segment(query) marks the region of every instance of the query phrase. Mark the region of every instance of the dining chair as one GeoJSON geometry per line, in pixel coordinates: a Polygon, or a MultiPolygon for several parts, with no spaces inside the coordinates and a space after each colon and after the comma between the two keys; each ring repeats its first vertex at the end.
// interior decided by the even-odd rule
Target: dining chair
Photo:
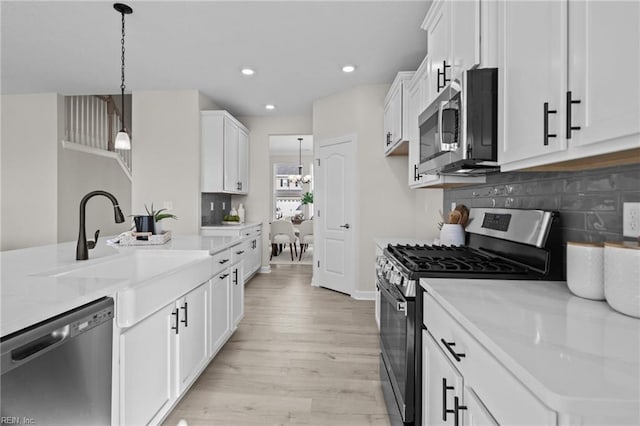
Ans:
{"type": "Polygon", "coordinates": [[[298,255],[296,245],[296,238],[293,225],[290,221],[282,220],[275,220],[270,225],[270,237],[272,248],[270,260],[272,259],[274,250],[278,245],[287,244],[288,242],[291,252],[291,260],[294,261],[294,250],[296,256],[298,255]]]}
{"type": "Polygon", "coordinates": [[[304,220],[299,226],[299,237],[300,249],[299,260],[300,262],[303,254],[306,250],[309,244],[313,244],[314,239],[313,230],[313,220],[304,220]]]}

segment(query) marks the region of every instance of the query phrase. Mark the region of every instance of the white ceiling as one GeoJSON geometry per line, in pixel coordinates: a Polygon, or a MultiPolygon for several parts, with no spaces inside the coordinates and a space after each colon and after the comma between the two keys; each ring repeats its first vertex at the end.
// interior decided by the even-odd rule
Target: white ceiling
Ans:
{"type": "Polygon", "coordinates": [[[269,138],[270,155],[299,155],[300,150],[303,155],[313,155],[313,135],[271,135],[269,138]],[[297,140],[299,138],[303,138],[302,143],[297,140]]]}
{"type": "MultiPolygon", "coordinates": [[[[313,100],[363,84],[391,83],[397,71],[415,70],[426,53],[426,33],[419,28],[431,1],[235,1],[128,1],[134,12],[126,17],[126,91],[149,90],[197,89],[236,116],[289,115],[311,114],[313,100]],[[349,62],[358,66],[353,74],[342,74],[341,67],[349,62]],[[242,66],[254,67],[257,73],[251,77],[240,75],[242,66]],[[269,102],[278,106],[274,111],[266,111],[263,106],[269,102]]],[[[41,2],[1,0],[1,89],[3,94],[20,93],[56,92],[64,94],[119,94],[120,78],[120,16],[112,7],[112,2],[93,1],[41,2]]]]}

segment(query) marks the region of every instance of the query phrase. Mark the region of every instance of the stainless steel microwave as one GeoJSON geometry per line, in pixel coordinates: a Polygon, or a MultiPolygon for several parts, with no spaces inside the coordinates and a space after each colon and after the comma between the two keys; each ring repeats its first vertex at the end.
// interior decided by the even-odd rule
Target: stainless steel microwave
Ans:
{"type": "Polygon", "coordinates": [[[419,117],[420,139],[420,164],[418,170],[420,174],[464,174],[469,175],[484,174],[499,170],[497,158],[498,71],[496,67],[470,70],[463,73],[462,79],[452,81],[419,117]]]}

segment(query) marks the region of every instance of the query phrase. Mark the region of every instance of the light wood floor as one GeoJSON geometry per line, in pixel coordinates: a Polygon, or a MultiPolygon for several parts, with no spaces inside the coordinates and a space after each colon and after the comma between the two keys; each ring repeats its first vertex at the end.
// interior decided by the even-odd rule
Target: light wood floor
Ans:
{"type": "Polygon", "coordinates": [[[310,287],[311,267],[304,265],[272,265],[272,274],[259,274],[248,283],[245,289],[245,316],[235,333],[167,419],[165,425],[175,425],[183,418],[190,425],[263,425],[286,424],[315,425],[389,425],[378,375],[379,342],[374,317],[374,303],[370,301],[356,301],[348,296],[325,289],[310,287]]]}

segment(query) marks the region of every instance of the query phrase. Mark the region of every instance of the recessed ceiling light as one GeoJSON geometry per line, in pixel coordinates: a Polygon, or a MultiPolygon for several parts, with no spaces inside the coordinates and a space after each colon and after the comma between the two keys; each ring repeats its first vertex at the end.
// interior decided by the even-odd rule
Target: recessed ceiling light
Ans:
{"type": "Polygon", "coordinates": [[[241,71],[243,75],[250,76],[254,74],[256,72],[253,69],[245,67],[244,69],[243,67],[241,71]]]}
{"type": "Polygon", "coordinates": [[[270,110],[271,110],[275,109],[275,105],[271,104],[267,104],[266,106],[265,104],[265,109],[270,110]]]}
{"type": "Polygon", "coordinates": [[[355,71],[356,67],[353,65],[346,65],[342,67],[342,71],[346,73],[350,73],[355,71]]]}

